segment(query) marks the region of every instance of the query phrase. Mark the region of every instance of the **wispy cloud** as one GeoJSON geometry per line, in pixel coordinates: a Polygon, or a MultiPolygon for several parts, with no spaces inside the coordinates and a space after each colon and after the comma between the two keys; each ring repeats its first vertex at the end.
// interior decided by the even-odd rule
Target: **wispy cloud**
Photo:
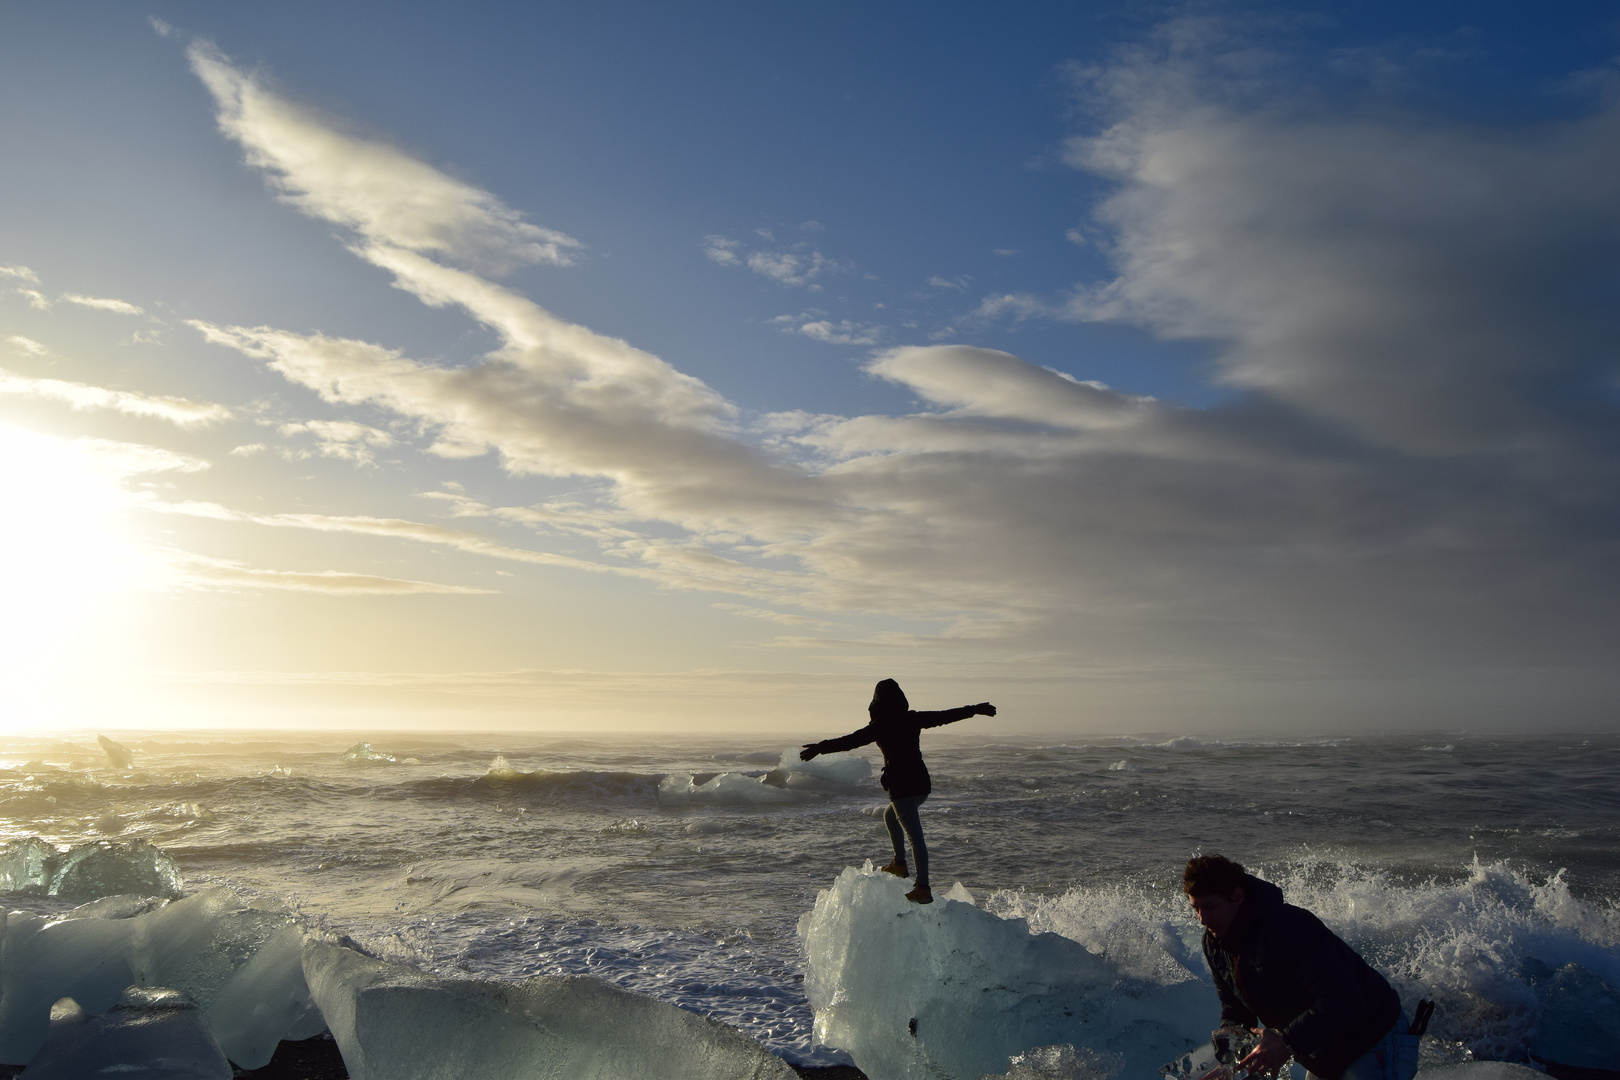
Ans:
{"type": "MultiPolygon", "coordinates": [[[[1009,293],[981,302],[979,318],[1110,319],[1210,346],[1229,399],[1213,409],[1180,409],[1085,380],[1086,356],[1044,367],[1003,352],[950,344],[889,349],[871,358],[867,373],[915,396],[913,414],[842,417],[787,412],[752,423],[712,388],[629,344],[568,323],[480,275],[438,263],[457,243],[421,240],[420,221],[454,220],[467,201],[452,188],[365,187],[365,212],[346,211],[352,144],[207,52],[195,61],[221,101],[221,122],[304,212],[356,228],[355,250],[428,305],[458,307],[501,338],[491,354],[457,369],[430,364],[389,345],[260,327],[192,325],[334,404],[374,406],[428,435],[443,456],[495,453],[509,473],[580,477],[599,494],[589,507],[491,508],[442,492],[456,515],[495,517],[599,545],[595,560],[503,545],[449,526],[359,516],[251,515],[195,504],[167,508],[272,526],[377,534],[489,556],[736,594],[742,611],[869,612],[918,621],[917,633],[862,645],[946,649],[993,640],[1012,655],[1083,657],[1097,669],[1358,672],[1498,663],[1609,663],[1620,636],[1613,534],[1620,465],[1613,400],[1566,392],[1575,385],[1613,385],[1617,311],[1587,287],[1620,246],[1617,109],[1536,131],[1303,113],[1285,92],[1251,105],[1193,32],[1169,32],[1088,75],[1096,131],[1070,144],[1069,159],[1115,185],[1086,227],[1117,267],[1113,280],[1049,297],[1009,293]],[[273,155],[265,146],[297,146],[308,160],[273,155]]],[[[834,271],[808,248],[714,237],[707,257],[800,287],[834,271]]],[[[854,344],[866,328],[798,317],[781,325],[798,334],[815,321],[854,344]]]]}
{"type": "MultiPolygon", "coordinates": [[[[231,409],[219,404],[193,401],[182,397],[154,396],[109,389],[68,381],[24,376],[0,369],[0,394],[10,394],[59,401],[76,410],[105,410],[159,419],[184,427],[201,427],[219,422],[232,417],[231,409]]],[[[27,351],[44,352],[43,348],[29,342],[36,347],[27,351]]],[[[29,340],[13,338],[13,342],[29,340]]]]}
{"type": "Polygon", "coordinates": [[[394,446],[397,441],[391,433],[352,421],[333,421],[311,420],[307,421],[282,423],[277,432],[285,437],[307,434],[315,439],[316,451],[323,456],[349,460],[360,466],[375,465],[374,451],[394,446]]]}
{"type": "Polygon", "coordinates": [[[49,351],[44,345],[37,341],[20,335],[12,335],[7,338],[7,342],[16,350],[29,355],[40,356],[47,355],[49,351]]]}
{"type": "Polygon", "coordinates": [[[238,562],[188,555],[179,560],[178,568],[184,582],[193,587],[240,589],[262,589],[342,595],[408,595],[427,594],[482,595],[494,593],[498,590],[335,571],[288,571],[249,567],[238,562]]]}
{"type": "Polygon", "coordinates": [[[842,345],[873,345],[881,341],[886,331],[883,326],[845,320],[833,321],[825,317],[825,312],[805,312],[798,315],[782,315],[768,321],[782,328],[783,332],[798,334],[824,343],[842,345]]]}
{"type": "Polygon", "coordinates": [[[31,307],[37,310],[49,310],[51,306],[50,300],[40,291],[31,289],[18,288],[17,292],[25,298],[31,307]]]}
{"type": "Polygon", "coordinates": [[[193,69],[216,98],[220,130],[244,147],[252,164],[264,170],[283,198],[306,214],[353,229],[367,245],[385,245],[499,273],[527,263],[572,264],[585,246],[567,234],[530,223],[492,194],[451,177],[390,145],[342,133],[330,120],[270,90],[259,77],[236,68],[213,44],[201,40],[188,50],[193,69]]]}
{"type": "Polygon", "coordinates": [[[58,298],[62,301],[89,308],[127,315],[144,315],[143,309],[137,305],[117,299],[93,297],[74,293],[65,293],[58,298]]]}
{"type": "Polygon", "coordinates": [[[38,284],[39,280],[38,275],[31,269],[25,266],[17,265],[0,265],[0,276],[16,278],[38,284]]]}
{"type": "MultiPolygon", "coordinates": [[[[818,279],[828,275],[847,272],[849,267],[824,255],[819,248],[806,239],[789,245],[750,250],[743,242],[723,235],[709,235],[704,238],[702,249],[707,258],[723,266],[743,266],[758,275],[784,285],[820,291],[822,287],[818,279]]],[[[774,231],[766,229],[755,229],[756,236],[770,244],[777,244],[774,231]]],[[[821,232],[819,223],[806,222],[801,231],[821,232]]]]}

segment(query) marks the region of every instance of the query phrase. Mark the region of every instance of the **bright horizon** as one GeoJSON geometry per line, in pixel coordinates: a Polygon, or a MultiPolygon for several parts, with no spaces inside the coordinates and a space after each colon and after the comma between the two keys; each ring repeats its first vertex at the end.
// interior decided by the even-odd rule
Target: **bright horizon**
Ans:
{"type": "Polygon", "coordinates": [[[7,731],[716,732],[787,743],[859,727],[875,680],[896,677],[920,710],[991,700],[1001,715],[959,726],[1030,737],[1620,730],[1620,199],[1620,25],[1589,7],[1373,6],[1329,16],[1286,5],[890,8],[828,7],[814,18],[718,3],[681,16],[641,3],[575,11],[222,10],[168,1],[145,8],[74,3],[0,13],[0,423],[8,524],[1,539],[0,702],[7,731]]]}

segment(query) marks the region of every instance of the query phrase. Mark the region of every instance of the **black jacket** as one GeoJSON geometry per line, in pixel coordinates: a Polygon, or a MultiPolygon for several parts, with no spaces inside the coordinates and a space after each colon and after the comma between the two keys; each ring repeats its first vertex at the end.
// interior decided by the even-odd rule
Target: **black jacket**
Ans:
{"type": "Polygon", "coordinates": [[[1243,886],[1245,897],[1232,928],[1219,940],[1206,930],[1202,945],[1222,1004],[1221,1025],[1263,1026],[1279,1030],[1296,1059],[1316,1075],[1331,1080],[1372,1048],[1402,1016],[1399,997],[1386,980],[1309,911],[1284,903],[1279,887],[1248,875],[1243,886]]]}
{"type": "Polygon", "coordinates": [[[876,742],[885,757],[880,782],[893,799],[931,794],[931,779],[920,752],[919,738],[921,730],[962,720],[976,715],[975,706],[964,706],[955,709],[930,712],[909,711],[884,713],[874,717],[868,725],[848,735],[815,744],[818,753],[846,751],[876,742]]]}

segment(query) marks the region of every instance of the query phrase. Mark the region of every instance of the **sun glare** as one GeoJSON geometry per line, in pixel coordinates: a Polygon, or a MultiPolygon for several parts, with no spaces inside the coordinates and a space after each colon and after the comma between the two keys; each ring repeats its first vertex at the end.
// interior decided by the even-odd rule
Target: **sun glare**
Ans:
{"type": "Polygon", "coordinates": [[[115,467],[86,444],[20,428],[0,426],[0,483],[7,511],[6,527],[0,531],[0,673],[0,701],[11,724],[30,725],[51,710],[48,703],[70,675],[67,665],[110,594],[129,584],[137,561],[135,548],[123,527],[123,513],[130,501],[115,467]]]}

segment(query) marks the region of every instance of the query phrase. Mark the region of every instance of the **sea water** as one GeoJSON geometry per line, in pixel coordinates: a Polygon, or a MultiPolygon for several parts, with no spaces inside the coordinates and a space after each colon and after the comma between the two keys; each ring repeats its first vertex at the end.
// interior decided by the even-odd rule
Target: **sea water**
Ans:
{"type": "MultiPolygon", "coordinates": [[[[799,922],[846,866],[890,859],[875,769],[833,757],[814,773],[790,773],[794,740],[478,736],[117,734],[109,750],[91,733],[0,740],[0,842],[37,837],[61,850],[96,840],[147,841],[174,860],[188,892],[224,884],[266,908],[291,908],[309,926],[353,939],[374,955],[437,974],[519,979],[538,974],[589,974],[735,1025],[795,1064],[847,1063],[844,1052],[815,1044],[799,922]]],[[[1312,908],[1392,978],[1410,1006],[1420,994],[1442,1002],[1431,1029],[1458,1058],[1566,1060],[1601,1051],[1607,1013],[1620,1007],[1620,738],[1609,736],[1484,737],[1458,733],[1306,740],[1223,741],[1159,737],[1038,739],[949,730],[924,734],[936,792],[922,808],[936,893],[970,897],[984,910],[1071,938],[1137,979],[1170,983],[1202,970],[1197,930],[1179,890],[1180,867],[1191,854],[1223,852],[1282,885],[1289,900],[1312,908]]],[[[3,897],[8,907],[52,914],[81,901],[35,886],[3,897]]]]}

